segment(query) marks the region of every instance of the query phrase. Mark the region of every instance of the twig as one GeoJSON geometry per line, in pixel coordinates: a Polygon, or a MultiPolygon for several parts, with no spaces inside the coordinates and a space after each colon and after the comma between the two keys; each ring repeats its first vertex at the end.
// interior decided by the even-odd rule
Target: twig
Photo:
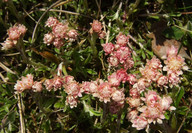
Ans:
{"type": "Polygon", "coordinates": [[[6,81],[0,81],[1,84],[11,84],[12,85],[16,83],[10,82],[6,82],[8,81],[4,82],[6,81]]]}
{"type": "Polygon", "coordinates": [[[24,119],[22,105],[22,101],[21,96],[18,92],[18,98],[17,96],[18,100],[18,105],[20,118],[20,122],[21,130],[20,128],[21,133],[25,133],[25,126],[24,119]]]}
{"type": "Polygon", "coordinates": [[[143,44],[142,44],[135,39],[135,38],[130,35],[127,36],[137,44],[141,47],[140,48],[144,49],[144,48],[143,44]]]}
{"type": "Polygon", "coordinates": [[[27,14],[26,15],[30,17],[28,18],[30,18],[36,23],[38,22],[26,11],[23,7],[23,11],[27,14]]]}
{"type": "Polygon", "coordinates": [[[111,24],[111,19],[109,19],[108,28],[108,29],[106,37],[106,43],[108,43],[109,39],[110,32],[111,24]]]}
{"type": "MultiPolygon", "coordinates": [[[[80,16],[81,16],[93,19],[95,18],[90,17],[90,16],[79,13],[70,11],[62,10],[54,9],[50,9],[49,12],[57,12],[69,14],[80,16]]],[[[38,10],[40,11],[45,11],[47,10],[42,8],[40,9],[38,10]]]]}
{"type": "MultiPolygon", "coordinates": [[[[11,56],[20,55],[20,52],[16,52],[17,53],[6,54],[1,55],[3,56],[11,56]]],[[[29,50],[25,50],[25,52],[31,51],[29,50]]]]}
{"type": "Polygon", "coordinates": [[[120,131],[121,118],[121,116],[122,112],[120,110],[118,113],[117,123],[116,132],[117,133],[121,132],[120,131]]]}
{"type": "Polygon", "coordinates": [[[180,126],[179,127],[177,131],[177,133],[179,133],[185,121],[188,114],[191,109],[192,103],[192,99],[190,97],[189,101],[190,99],[190,104],[188,108],[189,108],[184,117],[182,121],[180,126]]]}
{"type": "Polygon", "coordinates": [[[7,80],[4,76],[3,76],[1,72],[0,73],[0,77],[2,78],[3,82],[5,82],[6,84],[7,80]]]}
{"type": "Polygon", "coordinates": [[[136,52],[134,51],[133,47],[130,43],[129,41],[128,43],[129,49],[130,47],[134,56],[138,56],[136,52]]]}
{"type": "Polygon", "coordinates": [[[102,14],[101,7],[100,8],[101,2],[101,0],[98,2],[98,0],[94,0],[96,1],[96,4],[98,8],[97,19],[100,13],[101,14],[102,14]]]}
{"type": "Polygon", "coordinates": [[[60,2],[57,4],[52,7],[55,8],[65,4],[73,0],[65,0],[67,1],[60,2]]]}
{"type": "Polygon", "coordinates": [[[17,74],[14,72],[3,64],[3,63],[0,62],[0,67],[6,71],[7,72],[14,74],[17,74]]]}

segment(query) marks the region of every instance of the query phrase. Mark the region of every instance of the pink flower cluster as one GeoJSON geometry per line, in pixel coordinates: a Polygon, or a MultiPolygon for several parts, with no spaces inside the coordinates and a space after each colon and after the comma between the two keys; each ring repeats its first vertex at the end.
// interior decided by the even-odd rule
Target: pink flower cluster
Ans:
{"type": "Polygon", "coordinates": [[[66,104],[70,106],[72,108],[76,107],[78,102],[78,97],[82,97],[82,94],[90,94],[94,97],[97,97],[100,101],[105,103],[110,102],[117,103],[112,105],[111,106],[111,110],[113,113],[118,112],[122,107],[123,109],[125,97],[124,93],[124,89],[118,89],[118,85],[122,82],[129,81],[133,84],[135,81],[134,75],[128,75],[125,70],[121,69],[111,75],[116,75],[115,77],[119,79],[115,79],[113,80],[118,80],[119,83],[118,84],[114,84],[113,81],[112,76],[110,76],[108,77],[108,81],[104,81],[100,79],[98,79],[95,81],[89,81],[91,82],[85,81],[79,84],[78,82],[74,80],[74,77],[69,75],[68,76],[60,77],[62,76],[57,76],[52,79],[47,79],[44,83],[45,86],[48,91],[52,90],[53,88],[55,92],[58,88],[64,87],[65,88],[64,90],[68,95],[66,98],[66,104]],[[115,109],[114,107],[115,105],[115,109]]]}
{"type": "Polygon", "coordinates": [[[185,63],[183,58],[181,56],[177,55],[177,51],[175,47],[172,47],[168,52],[167,56],[167,60],[164,61],[165,65],[164,68],[162,65],[159,59],[154,56],[151,60],[147,60],[145,67],[140,68],[141,76],[142,74],[141,78],[138,79],[137,83],[133,85],[133,88],[137,89],[140,93],[144,91],[147,88],[153,83],[156,83],[158,87],[165,87],[167,88],[168,83],[170,87],[178,85],[179,82],[180,84],[180,75],[183,74],[182,69],[185,70],[189,69],[188,68],[185,63]],[[167,71],[167,75],[163,75],[162,71],[164,71],[162,70],[167,71]]]}
{"type": "Polygon", "coordinates": [[[125,95],[124,97],[123,89],[117,89],[117,87],[111,86],[109,83],[109,82],[101,80],[102,79],[98,79],[95,81],[89,81],[91,82],[85,81],[81,83],[76,82],[72,76],[65,76],[65,82],[64,86],[65,88],[65,92],[68,94],[66,102],[72,108],[77,106],[77,98],[82,96],[82,93],[89,94],[90,94],[94,97],[100,98],[99,99],[100,101],[106,103],[111,101],[111,99],[115,102],[119,104],[118,108],[119,106],[123,107],[124,105],[124,101],[125,95]]]}
{"type": "Polygon", "coordinates": [[[171,111],[176,109],[175,107],[171,106],[172,102],[172,100],[170,96],[163,96],[163,98],[161,97],[154,91],[149,90],[146,94],[145,92],[145,97],[140,97],[139,92],[138,93],[137,89],[131,89],[130,92],[130,97],[126,98],[127,103],[131,106],[130,107],[128,111],[127,118],[129,120],[132,122],[132,127],[134,127],[138,130],[141,130],[145,128],[148,128],[149,124],[153,123],[155,124],[156,122],[160,124],[162,124],[162,119],[165,119],[164,113],[168,110],[171,111]]]}
{"type": "Polygon", "coordinates": [[[170,85],[171,88],[174,84],[176,86],[177,84],[181,82],[180,79],[180,77],[179,76],[183,74],[182,69],[184,70],[188,70],[188,68],[185,63],[184,60],[185,62],[184,58],[179,55],[177,55],[178,49],[176,47],[172,46],[169,50],[167,54],[167,60],[166,60],[163,62],[167,65],[162,68],[164,69],[162,70],[167,71],[167,75],[170,85]]]}
{"type": "Polygon", "coordinates": [[[136,76],[132,74],[127,74],[126,70],[125,69],[122,69],[118,70],[110,75],[109,77],[108,75],[108,81],[111,86],[118,87],[122,81],[122,83],[128,82],[132,85],[136,83],[137,81],[136,76]]]}
{"type": "Polygon", "coordinates": [[[54,89],[54,91],[58,91],[57,90],[62,88],[64,83],[63,79],[64,78],[60,76],[56,76],[52,79],[46,79],[44,83],[45,86],[48,91],[52,91],[50,90],[54,89]]]}
{"type": "Polygon", "coordinates": [[[75,41],[76,40],[77,40],[78,33],[77,32],[75,29],[70,29],[67,22],[64,23],[60,22],[59,21],[59,20],[53,17],[49,17],[47,21],[46,20],[46,25],[44,26],[50,27],[52,30],[53,31],[44,35],[44,39],[43,39],[45,44],[49,45],[52,44],[57,48],[59,48],[63,46],[64,44],[64,39],[69,40],[71,42],[75,41]]]}
{"type": "Polygon", "coordinates": [[[108,61],[110,65],[116,67],[120,65],[122,65],[125,69],[129,69],[133,67],[134,63],[134,62],[131,56],[131,51],[127,46],[127,44],[129,40],[129,38],[121,33],[120,32],[118,36],[117,34],[116,40],[116,44],[109,43],[103,44],[102,45],[106,55],[109,55],[108,61]]]}
{"type": "Polygon", "coordinates": [[[99,37],[101,39],[105,37],[106,35],[105,31],[102,30],[103,26],[102,26],[101,22],[98,21],[98,20],[94,20],[92,21],[94,22],[89,24],[93,27],[90,29],[90,34],[96,33],[99,37]]]}
{"type": "Polygon", "coordinates": [[[41,92],[43,88],[42,85],[42,83],[40,82],[35,81],[34,83],[33,76],[34,75],[28,74],[27,73],[26,77],[22,77],[21,80],[18,80],[14,87],[14,91],[15,90],[20,93],[24,91],[25,90],[31,90],[35,92],[41,92]]]}
{"type": "Polygon", "coordinates": [[[14,26],[9,28],[7,32],[8,33],[8,37],[4,43],[2,43],[3,48],[2,46],[3,51],[4,50],[7,50],[13,48],[15,46],[16,46],[18,40],[24,36],[27,30],[25,26],[20,24],[15,24],[14,26]]]}
{"type": "Polygon", "coordinates": [[[147,60],[146,66],[141,68],[140,67],[140,71],[142,75],[142,76],[138,81],[137,83],[133,85],[133,88],[137,89],[140,93],[144,91],[146,88],[150,86],[152,82],[158,83],[157,84],[159,87],[164,86],[166,86],[168,83],[168,78],[165,76],[163,76],[162,71],[162,66],[160,60],[154,56],[151,60],[147,60]]]}

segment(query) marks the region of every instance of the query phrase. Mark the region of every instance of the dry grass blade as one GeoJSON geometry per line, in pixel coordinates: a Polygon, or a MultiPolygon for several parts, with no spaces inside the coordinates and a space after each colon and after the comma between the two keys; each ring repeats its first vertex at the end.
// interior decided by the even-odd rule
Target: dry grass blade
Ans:
{"type": "Polygon", "coordinates": [[[7,72],[14,74],[17,74],[14,72],[3,64],[4,63],[0,62],[0,67],[6,71],[7,72]]]}

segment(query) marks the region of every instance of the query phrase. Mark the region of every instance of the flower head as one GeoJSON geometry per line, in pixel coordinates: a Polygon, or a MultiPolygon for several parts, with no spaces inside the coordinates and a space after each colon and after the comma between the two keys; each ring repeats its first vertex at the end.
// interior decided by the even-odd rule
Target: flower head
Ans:
{"type": "Polygon", "coordinates": [[[46,25],[45,26],[49,27],[53,27],[59,23],[59,22],[56,18],[52,17],[49,17],[47,21],[46,20],[46,25]]]}
{"type": "Polygon", "coordinates": [[[122,46],[126,46],[127,42],[128,44],[129,39],[130,38],[125,35],[122,35],[124,34],[120,32],[116,37],[116,41],[117,39],[116,43],[122,46]]]}
{"type": "Polygon", "coordinates": [[[91,23],[92,29],[94,32],[99,33],[100,33],[103,27],[101,23],[102,22],[100,22],[97,20],[93,20],[93,23],[91,23]]]}

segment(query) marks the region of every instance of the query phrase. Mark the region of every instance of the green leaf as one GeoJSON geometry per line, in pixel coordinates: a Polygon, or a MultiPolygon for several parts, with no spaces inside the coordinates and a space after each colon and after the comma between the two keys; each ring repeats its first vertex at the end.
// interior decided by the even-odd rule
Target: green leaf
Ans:
{"type": "Polygon", "coordinates": [[[142,49],[142,55],[143,59],[146,59],[146,56],[144,51],[142,49]]]}
{"type": "Polygon", "coordinates": [[[178,92],[176,98],[175,107],[177,108],[181,99],[184,95],[185,91],[184,91],[183,87],[181,87],[178,92]]]}
{"type": "Polygon", "coordinates": [[[192,25],[191,21],[188,21],[187,26],[187,30],[190,31],[186,33],[192,38],[192,25]]]}
{"type": "Polygon", "coordinates": [[[175,130],[177,127],[177,120],[175,114],[172,115],[171,124],[171,128],[175,130]]]}
{"type": "Polygon", "coordinates": [[[63,108],[65,105],[59,101],[60,102],[56,102],[54,105],[54,109],[55,108],[59,109],[57,108],[63,108]]]}
{"type": "Polygon", "coordinates": [[[178,114],[185,115],[187,111],[189,108],[186,106],[179,106],[176,111],[178,114]]]}
{"type": "Polygon", "coordinates": [[[84,111],[89,113],[91,117],[92,116],[101,116],[101,112],[97,111],[96,111],[89,105],[83,100],[82,102],[83,102],[84,107],[84,111]]]}
{"type": "Polygon", "coordinates": [[[169,120],[170,118],[167,112],[165,114],[164,113],[165,119],[169,120]]]}
{"type": "Polygon", "coordinates": [[[171,26],[173,27],[167,29],[162,33],[166,36],[164,37],[176,39],[177,40],[181,39],[184,35],[185,33],[186,32],[181,29],[174,26],[171,26]]]}
{"type": "Polygon", "coordinates": [[[87,69],[87,73],[91,74],[92,75],[97,75],[97,72],[91,69],[87,69]]]}
{"type": "Polygon", "coordinates": [[[51,98],[47,100],[45,100],[44,104],[43,102],[43,107],[48,108],[52,106],[55,101],[55,99],[51,98]]]}

